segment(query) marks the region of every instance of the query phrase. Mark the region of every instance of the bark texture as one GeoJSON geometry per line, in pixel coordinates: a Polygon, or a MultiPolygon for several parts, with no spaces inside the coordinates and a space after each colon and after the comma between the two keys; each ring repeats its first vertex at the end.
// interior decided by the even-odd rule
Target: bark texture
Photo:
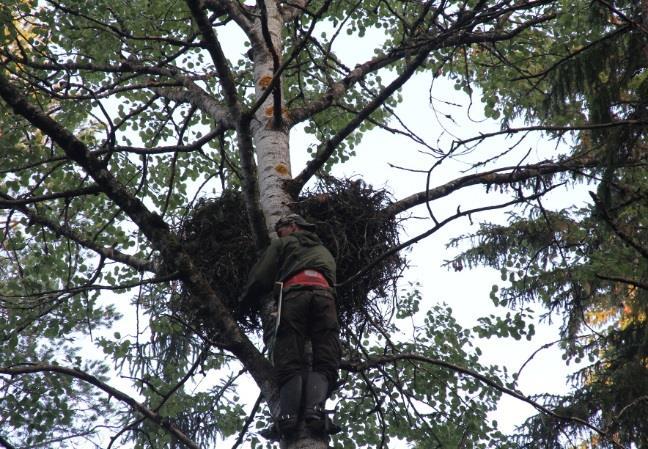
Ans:
{"type": "Polygon", "coordinates": [[[275,80],[281,60],[283,49],[281,33],[284,23],[276,1],[264,1],[262,7],[263,12],[254,24],[255,42],[253,49],[255,84],[256,97],[259,102],[252,124],[252,128],[258,167],[259,197],[269,231],[271,232],[277,220],[288,211],[288,203],[292,200],[284,188],[285,181],[291,178],[289,139],[289,129],[285,126],[286,118],[284,100],[280,79],[275,80]]]}

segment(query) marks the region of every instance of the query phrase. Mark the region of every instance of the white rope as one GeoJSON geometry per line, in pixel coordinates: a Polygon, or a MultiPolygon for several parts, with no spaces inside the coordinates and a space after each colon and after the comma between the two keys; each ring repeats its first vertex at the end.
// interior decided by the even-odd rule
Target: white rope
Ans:
{"type": "Polygon", "coordinates": [[[278,301],[277,314],[274,331],[270,344],[270,359],[273,366],[274,366],[274,360],[275,346],[279,325],[280,325],[282,309],[283,293],[283,282],[276,282],[279,286],[279,296],[278,301]]]}

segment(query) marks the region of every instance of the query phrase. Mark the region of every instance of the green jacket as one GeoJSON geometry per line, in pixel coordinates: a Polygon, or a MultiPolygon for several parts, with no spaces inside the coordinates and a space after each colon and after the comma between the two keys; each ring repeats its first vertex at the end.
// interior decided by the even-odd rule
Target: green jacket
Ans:
{"type": "Polygon", "coordinates": [[[256,300],[261,296],[268,294],[273,290],[275,282],[283,281],[296,273],[305,269],[311,269],[319,271],[327,280],[332,287],[336,281],[336,266],[334,258],[329,251],[325,248],[317,235],[311,232],[303,230],[295,232],[285,237],[274,239],[250,271],[248,281],[240,300],[245,303],[256,300]]]}

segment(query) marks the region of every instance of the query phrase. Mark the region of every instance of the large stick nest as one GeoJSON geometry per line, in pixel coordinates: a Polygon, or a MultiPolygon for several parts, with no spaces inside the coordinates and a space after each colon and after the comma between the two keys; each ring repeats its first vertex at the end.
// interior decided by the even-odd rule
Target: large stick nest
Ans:
{"type": "MultiPolygon", "coordinates": [[[[397,297],[395,282],[406,266],[406,260],[398,254],[383,257],[384,253],[398,243],[398,222],[392,217],[386,217],[380,212],[391,203],[390,194],[385,189],[375,189],[360,181],[327,177],[320,180],[315,188],[303,194],[291,208],[317,227],[315,231],[336,259],[338,283],[345,284],[335,290],[340,324],[344,330],[362,323],[382,305],[392,306],[397,297]],[[366,273],[348,283],[344,282],[369,263],[378,259],[379,263],[366,273]]],[[[189,217],[182,225],[181,234],[187,249],[219,295],[234,312],[241,323],[248,329],[260,329],[260,322],[257,310],[243,310],[237,301],[247,280],[248,273],[257,257],[250,231],[241,193],[236,191],[225,191],[219,198],[198,201],[189,217]]],[[[173,301],[174,307],[184,320],[209,333],[218,331],[210,328],[211,321],[205,312],[206,308],[186,292],[181,292],[173,301]]]]}

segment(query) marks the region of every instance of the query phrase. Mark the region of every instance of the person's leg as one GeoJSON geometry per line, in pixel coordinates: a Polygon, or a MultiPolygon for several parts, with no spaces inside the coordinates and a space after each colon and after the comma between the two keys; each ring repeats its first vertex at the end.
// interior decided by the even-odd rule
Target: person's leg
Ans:
{"type": "Polygon", "coordinates": [[[311,302],[310,314],[309,318],[311,323],[310,329],[310,333],[313,349],[313,371],[322,373],[326,378],[329,384],[329,394],[334,387],[338,378],[338,372],[341,355],[341,348],[339,338],[339,327],[335,303],[333,295],[329,292],[316,290],[313,295],[311,302]]]}
{"type": "Polygon", "coordinates": [[[326,400],[336,385],[340,358],[341,354],[339,339],[339,328],[334,299],[332,295],[327,292],[315,291],[311,300],[311,306],[309,319],[312,324],[310,333],[313,349],[313,368],[307,379],[305,391],[305,402],[304,416],[308,426],[322,430],[326,430],[325,409],[326,400]]]}
{"type": "Polygon", "coordinates": [[[276,418],[280,433],[289,432],[294,429],[297,424],[302,398],[302,388],[303,380],[301,375],[304,369],[304,344],[307,333],[306,328],[306,322],[308,303],[308,297],[295,293],[286,294],[282,308],[281,319],[277,333],[273,355],[275,367],[275,374],[277,383],[280,387],[280,405],[279,414],[276,418]]]}

